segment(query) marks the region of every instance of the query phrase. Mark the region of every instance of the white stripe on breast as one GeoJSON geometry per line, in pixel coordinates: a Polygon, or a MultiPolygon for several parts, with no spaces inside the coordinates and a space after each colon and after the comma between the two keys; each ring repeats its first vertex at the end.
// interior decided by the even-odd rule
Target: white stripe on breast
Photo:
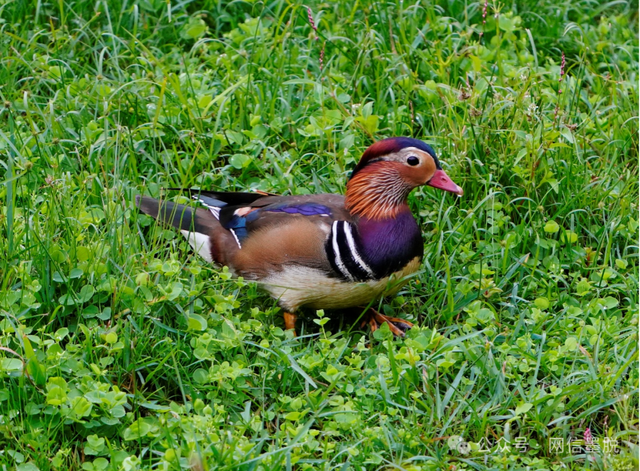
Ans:
{"type": "Polygon", "coordinates": [[[351,254],[355,262],[373,279],[377,278],[371,268],[367,265],[361,257],[357,250],[353,236],[350,223],[344,222],[344,228],[347,241],[351,254]]]}
{"type": "Polygon", "coordinates": [[[352,281],[354,281],[353,277],[344,264],[341,257],[339,246],[337,238],[337,233],[338,225],[340,221],[334,221],[332,231],[332,244],[335,256],[335,263],[340,272],[347,278],[352,281]]]}

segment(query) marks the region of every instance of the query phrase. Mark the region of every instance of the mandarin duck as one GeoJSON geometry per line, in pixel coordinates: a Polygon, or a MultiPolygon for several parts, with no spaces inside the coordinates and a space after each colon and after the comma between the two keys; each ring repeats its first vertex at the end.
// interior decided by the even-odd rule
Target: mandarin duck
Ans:
{"type": "MultiPolygon", "coordinates": [[[[303,307],[318,309],[342,309],[367,305],[377,298],[395,294],[408,280],[408,276],[418,270],[423,254],[423,242],[420,229],[408,206],[407,197],[414,188],[424,184],[462,196],[463,190],[448,177],[431,147],[418,139],[397,137],[385,139],[373,144],[365,151],[348,180],[345,196],[333,194],[281,196],[264,193],[218,192],[195,189],[185,190],[200,204],[198,208],[143,196],[136,196],[136,203],[141,211],[164,223],[178,228],[194,249],[207,261],[228,267],[236,275],[256,282],[275,298],[284,311],[285,324],[288,329],[294,328],[297,311],[303,307]]],[[[367,309],[364,320],[374,331],[385,322],[394,334],[401,337],[413,325],[408,321],[383,315],[372,309],[367,309]]]]}

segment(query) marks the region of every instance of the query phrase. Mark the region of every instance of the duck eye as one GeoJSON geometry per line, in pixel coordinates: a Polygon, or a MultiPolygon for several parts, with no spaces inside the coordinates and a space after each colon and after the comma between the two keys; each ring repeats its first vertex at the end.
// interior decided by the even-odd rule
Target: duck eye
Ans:
{"type": "Polygon", "coordinates": [[[407,163],[412,166],[415,166],[419,164],[420,162],[419,158],[415,156],[409,156],[407,159],[407,163]]]}

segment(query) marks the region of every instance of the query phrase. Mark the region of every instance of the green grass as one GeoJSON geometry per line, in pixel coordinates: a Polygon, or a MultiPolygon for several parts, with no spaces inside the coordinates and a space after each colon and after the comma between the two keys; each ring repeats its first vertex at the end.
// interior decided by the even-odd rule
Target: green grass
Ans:
{"type": "Polygon", "coordinates": [[[638,4],[588,1],[489,3],[445,2],[309,2],[317,30],[312,29],[305,6],[287,2],[43,1],[1,1],[0,5],[0,469],[243,469],[247,470],[638,469],[638,4]],[[194,187],[286,193],[342,192],[350,169],[373,140],[396,135],[419,137],[435,146],[448,173],[466,192],[461,200],[426,187],[413,193],[410,201],[423,229],[426,253],[421,271],[396,298],[381,301],[379,308],[417,323],[405,340],[393,339],[385,328],[371,336],[339,313],[306,312],[298,338],[285,331],[278,305],[255,287],[201,261],[176,232],[162,228],[133,208],[135,194],[159,195],[168,187],[194,187]],[[583,448],[587,428],[600,450],[583,448]],[[565,441],[560,453],[549,445],[557,437],[565,441]]]}

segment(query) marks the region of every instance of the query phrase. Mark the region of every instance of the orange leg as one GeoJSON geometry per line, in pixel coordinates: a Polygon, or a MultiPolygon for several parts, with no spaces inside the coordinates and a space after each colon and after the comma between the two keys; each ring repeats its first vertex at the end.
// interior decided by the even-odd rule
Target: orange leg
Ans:
{"type": "Polygon", "coordinates": [[[288,329],[293,330],[295,336],[295,324],[297,319],[297,315],[288,312],[284,312],[285,329],[290,330],[288,329]]]}
{"type": "Polygon", "coordinates": [[[361,326],[362,327],[368,323],[372,332],[376,331],[383,323],[387,323],[392,333],[396,336],[401,337],[405,337],[405,332],[409,330],[414,325],[410,322],[399,318],[389,317],[382,314],[371,308],[365,313],[361,326]]]}

